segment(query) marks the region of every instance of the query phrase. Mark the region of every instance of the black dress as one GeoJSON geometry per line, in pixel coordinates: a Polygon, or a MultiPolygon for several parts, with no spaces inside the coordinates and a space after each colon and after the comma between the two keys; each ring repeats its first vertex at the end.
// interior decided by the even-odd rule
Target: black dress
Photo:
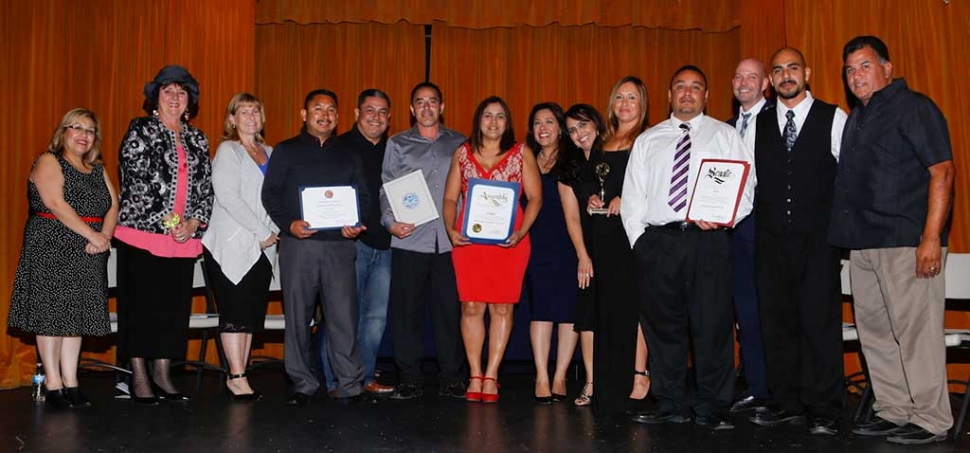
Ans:
{"type": "Polygon", "coordinates": [[[564,214],[558,189],[558,178],[553,172],[541,175],[543,204],[530,230],[531,250],[526,277],[530,297],[532,321],[549,321],[559,323],[573,323],[576,316],[578,289],[576,276],[577,264],[576,254],[567,232],[564,214]]]}
{"type": "MultiPolygon", "coordinates": [[[[580,220],[584,241],[587,251],[591,256],[591,231],[590,216],[586,210],[587,201],[596,189],[595,177],[592,171],[591,162],[580,156],[580,162],[577,162],[578,168],[574,169],[566,169],[561,173],[559,182],[570,186],[577,200],[580,213],[580,220]]],[[[597,322],[595,292],[595,279],[592,279],[586,289],[579,289],[578,294],[574,322],[574,328],[575,332],[595,331],[597,322]]],[[[578,286],[578,282],[576,278],[577,268],[574,266],[572,284],[578,286]]]]}
{"type": "MultiPolygon", "coordinates": [[[[594,270],[597,327],[594,339],[594,388],[593,409],[599,415],[614,415],[622,413],[633,384],[638,322],[635,264],[634,256],[621,220],[620,216],[593,215],[590,222],[591,230],[590,252],[594,270]]],[[[604,185],[606,206],[616,197],[620,196],[630,150],[597,153],[590,162],[593,167],[600,162],[606,162],[611,168],[604,185]]],[[[587,201],[581,201],[584,208],[587,201]]]]}
{"type": "MultiPolygon", "coordinates": [[[[84,252],[88,241],[56,220],[44,204],[34,183],[28,180],[28,202],[31,214],[28,218],[24,229],[23,246],[15,278],[7,326],[44,336],[103,336],[110,333],[110,326],[107,299],[107,252],[91,255],[84,252]]],[[[81,172],[57,155],[64,178],[63,198],[81,217],[102,218],[111,207],[111,196],[105,183],[103,166],[95,165],[89,175],[81,172]]],[[[90,218],[88,224],[98,232],[102,228],[102,222],[90,218]]]]}

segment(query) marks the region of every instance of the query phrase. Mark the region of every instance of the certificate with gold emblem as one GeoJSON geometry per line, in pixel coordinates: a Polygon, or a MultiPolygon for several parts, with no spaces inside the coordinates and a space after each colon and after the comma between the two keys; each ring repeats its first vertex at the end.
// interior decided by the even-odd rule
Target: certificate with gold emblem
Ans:
{"type": "Polygon", "coordinates": [[[706,221],[722,226],[733,227],[739,205],[750,170],[750,163],[742,160],[708,159],[703,159],[700,164],[687,213],[687,222],[706,221]]]}
{"type": "Polygon", "coordinates": [[[439,214],[432,198],[426,181],[421,170],[415,171],[396,179],[383,184],[384,194],[397,222],[413,224],[417,226],[439,218],[439,214]]]}
{"type": "Polygon", "coordinates": [[[505,242],[511,234],[514,225],[521,188],[519,183],[471,178],[468,183],[468,187],[465,197],[465,207],[463,213],[461,234],[468,238],[470,242],[478,244],[497,244],[505,242]]]}
{"type": "Polygon", "coordinates": [[[344,226],[360,227],[360,215],[356,186],[317,186],[317,187],[300,187],[300,202],[302,219],[310,224],[309,229],[314,230],[340,229],[344,226]]]}

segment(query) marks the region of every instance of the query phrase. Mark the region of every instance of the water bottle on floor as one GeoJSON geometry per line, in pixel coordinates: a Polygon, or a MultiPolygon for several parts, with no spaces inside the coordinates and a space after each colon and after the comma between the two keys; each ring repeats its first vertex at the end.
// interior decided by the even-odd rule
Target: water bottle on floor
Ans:
{"type": "Polygon", "coordinates": [[[36,402],[44,402],[46,398],[45,390],[44,386],[45,376],[43,372],[42,363],[37,363],[37,369],[32,379],[32,399],[36,402]]]}

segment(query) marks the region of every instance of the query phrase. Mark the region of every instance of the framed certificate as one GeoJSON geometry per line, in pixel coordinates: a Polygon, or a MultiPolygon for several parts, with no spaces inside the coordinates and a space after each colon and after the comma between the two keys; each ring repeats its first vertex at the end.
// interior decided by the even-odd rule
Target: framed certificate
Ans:
{"type": "Polygon", "coordinates": [[[317,187],[300,187],[300,205],[302,219],[310,224],[309,230],[324,230],[339,229],[345,226],[360,227],[360,214],[356,186],[319,186],[317,187]]]}
{"type": "Polygon", "coordinates": [[[395,218],[397,222],[414,224],[415,226],[423,224],[439,218],[439,214],[430,193],[428,186],[421,170],[417,170],[406,175],[384,184],[383,188],[395,218]]]}
{"type": "Polygon", "coordinates": [[[517,211],[521,187],[519,183],[470,178],[465,196],[465,206],[463,216],[463,224],[461,234],[468,238],[470,242],[478,244],[495,244],[504,243],[512,233],[517,211]]]}
{"type": "Polygon", "coordinates": [[[737,211],[750,170],[750,163],[742,160],[703,159],[700,164],[687,213],[687,222],[694,222],[699,220],[710,222],[722,226],[733,227],[737,211]]]}

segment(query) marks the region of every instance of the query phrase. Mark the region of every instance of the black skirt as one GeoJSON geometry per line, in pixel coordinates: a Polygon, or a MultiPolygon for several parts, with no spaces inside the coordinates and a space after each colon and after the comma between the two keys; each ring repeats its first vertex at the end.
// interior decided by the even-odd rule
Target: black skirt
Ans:
{"type": "Polygon", "coordinates": [[[183,359],[186,354],[193,288],[195,258],[166,258],[155,256],[145,250],[117,241],[118,254],[117,271],[118,345],[118,353],[120,358],[183,359]]]}
{"type": "Polygon", "coordinates": [[[261,254],[259,259],[247,272],[238,284],[233,284],[224,274],[219,264],[212,256],[208,249],[204,249],[204,260],[207,271],[208,283],[213,292],[220,319],[220,330],[224,332],[252,332],[262,330],[267,310],[269,287],[273,273],[272,265],[265,254],[261,254]]]}

